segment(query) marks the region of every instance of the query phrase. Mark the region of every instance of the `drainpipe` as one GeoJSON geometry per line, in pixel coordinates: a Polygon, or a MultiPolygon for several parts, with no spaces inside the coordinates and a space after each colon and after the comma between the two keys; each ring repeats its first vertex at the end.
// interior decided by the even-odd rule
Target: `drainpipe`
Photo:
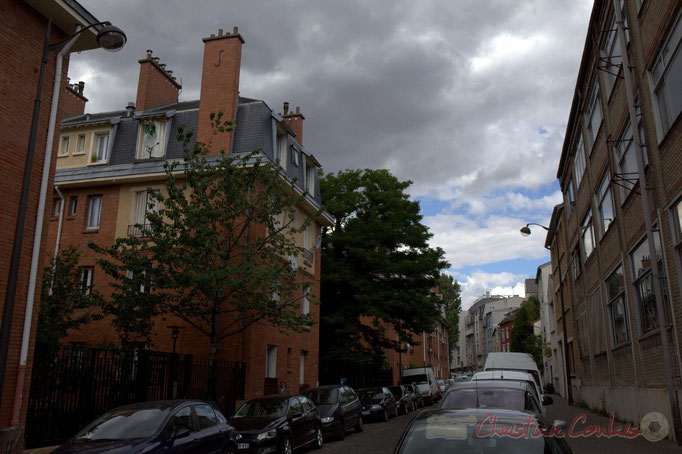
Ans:
{"type": "Polygon", "coordinates": [[[49,181],[54,136],[56,125],[59,97],[61,85],[63,57],[69,53],[71,47],[78,39],[81,27],[80,25],[76,27],[76,34],[58,53],[56,59],[55,74],[45,153],[34,238],[30,270],[28,292],[19,362],[11,424],[14,426],[18,425],[22,402],[30,338],[38,268],[40,261],[40,250],[44,218],[45,204],[49,181]]]}
{"type": "Polygon", "coordinates": [[[58,195],[61,201],[58,224],[58,228],[56,238],[56,240],[54,256],[55,260],[59,252],[61,234],[62,230],[63,222],[63,216],[65,205],[65,199],[63,195],[59,189],[58,185],[54,185],[54,189],[58,195]]]}
{"type": "MultiPolygon", "coordinates": [[[[613,4],[622,59],[623,72],[627,98],[630,123],[637,162],[639,182],[647,242],[650,253],[654,259],[651,266],[658,318],[659,332],[660,332],[667,391],[669,400],[669,405],[672,419],[673,439],[678,446],[682,443],[682,429],[676,391],[673,381],[672,365],[664,310],[663,299],[654,239],[646,178],[639,134],[635,119],[637,118],[633,94],[633,87],[631,78],[629,61],[627,53],[623,20],[620,9],[619,0],[613,0],[613,4]]],[[[661,229],[660,221],[657,228],[661,229]]]]}

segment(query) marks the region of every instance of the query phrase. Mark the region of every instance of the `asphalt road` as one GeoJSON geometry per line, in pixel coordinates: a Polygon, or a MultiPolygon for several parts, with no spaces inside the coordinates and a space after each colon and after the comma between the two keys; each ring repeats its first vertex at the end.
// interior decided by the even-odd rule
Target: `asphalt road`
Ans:
{"type": "Polygon", "coordinates": [[[327,439],[321,451],[316,451],[325,454],[343,453],[374,454],[391,454],[404,431],[411,421],[422,409],[402,415],[391,419],[387,422],[365,422],[363,433],[357,433],[353,430],[346,433],[345,440],[339,440],[327,439]]]}

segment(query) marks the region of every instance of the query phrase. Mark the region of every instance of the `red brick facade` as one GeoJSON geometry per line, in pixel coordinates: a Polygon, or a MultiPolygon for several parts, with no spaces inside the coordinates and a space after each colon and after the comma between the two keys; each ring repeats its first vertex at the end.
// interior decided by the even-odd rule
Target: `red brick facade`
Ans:
{"type": "Polygon", "coordinates": [[[181,87],[163,67],[158,63],[158,57],[152,57],[152,52],[148,50],[146,59],[139,60],[140,68],[136,101],[136,110],[143,110],[162,105],[170,104],[178,101],[179,92],[181,87]]]}

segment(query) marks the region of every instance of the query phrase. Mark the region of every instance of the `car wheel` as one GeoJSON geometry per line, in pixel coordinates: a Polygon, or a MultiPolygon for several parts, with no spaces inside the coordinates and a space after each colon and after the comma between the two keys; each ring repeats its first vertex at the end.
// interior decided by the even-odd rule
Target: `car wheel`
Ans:
{"type": "Polygon", "coordinates": [[[281,448],[281,454],[292,454],[292,447],[291,440],[289,437],[285,437],[282,443],[281,448]]]}
{"type": "Polygon", "coordinates": [[[314,448],[316,449],[320,449],[322,448],[324,443],[323,436],[321,429],[319,426],[316,430],[316,437],[314,443],[314,448]]]}
{"type": "Polygon", "coordinates": [[[387,422],[389,420],[389,416],[387,411],[385,408],[383,411],[382,418],[383,422],[387,422]]]}
{"type": "Polygon", "coordinates": [[[231,447],[227,447],[223,452],[222,454],[236,454],[236,453],[235,449],[231,447]]]}
{"type": "Polygon", "coordinates": [[[360,416],[358,419],[358,421],[355,427],[355,431],[358,432],[358,433],[363,431],[364,429],[364,425],[363,418],[360,416]]]}

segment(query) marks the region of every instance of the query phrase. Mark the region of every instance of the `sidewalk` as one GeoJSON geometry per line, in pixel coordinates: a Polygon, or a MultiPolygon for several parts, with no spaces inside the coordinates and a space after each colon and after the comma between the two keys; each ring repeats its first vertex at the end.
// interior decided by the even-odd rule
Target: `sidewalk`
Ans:
{"type": "MultiPolygon", "coordinates": [[[[648,441],[641,435],[634,438],[615,437],[607,438],[593,435],[588,437],[567,437],[566,440],[573,451],[578,454],[603,454],[612,452],[625,453],[649,453],[666,454],[671,453],[682,454],[682,447],[678,447],[668,438],[655,442],[648,441]]],[[[551,396],[555,402],[547,407],[547,417],[550,421],[559,420],[564,420],[567,425],[566,433],[570,431],[572,423],[581,413],[585,413],[585,423],[575,423],[573,433],[580,432],[588,426],[599,426],[603,428],[609,428],[609,418],[594,414],[583,408],[568,405],[567,401],[556,394],[551,396]]],[[[622,423],[615,422],[613,427],[624,427],[622,423]]]]}

